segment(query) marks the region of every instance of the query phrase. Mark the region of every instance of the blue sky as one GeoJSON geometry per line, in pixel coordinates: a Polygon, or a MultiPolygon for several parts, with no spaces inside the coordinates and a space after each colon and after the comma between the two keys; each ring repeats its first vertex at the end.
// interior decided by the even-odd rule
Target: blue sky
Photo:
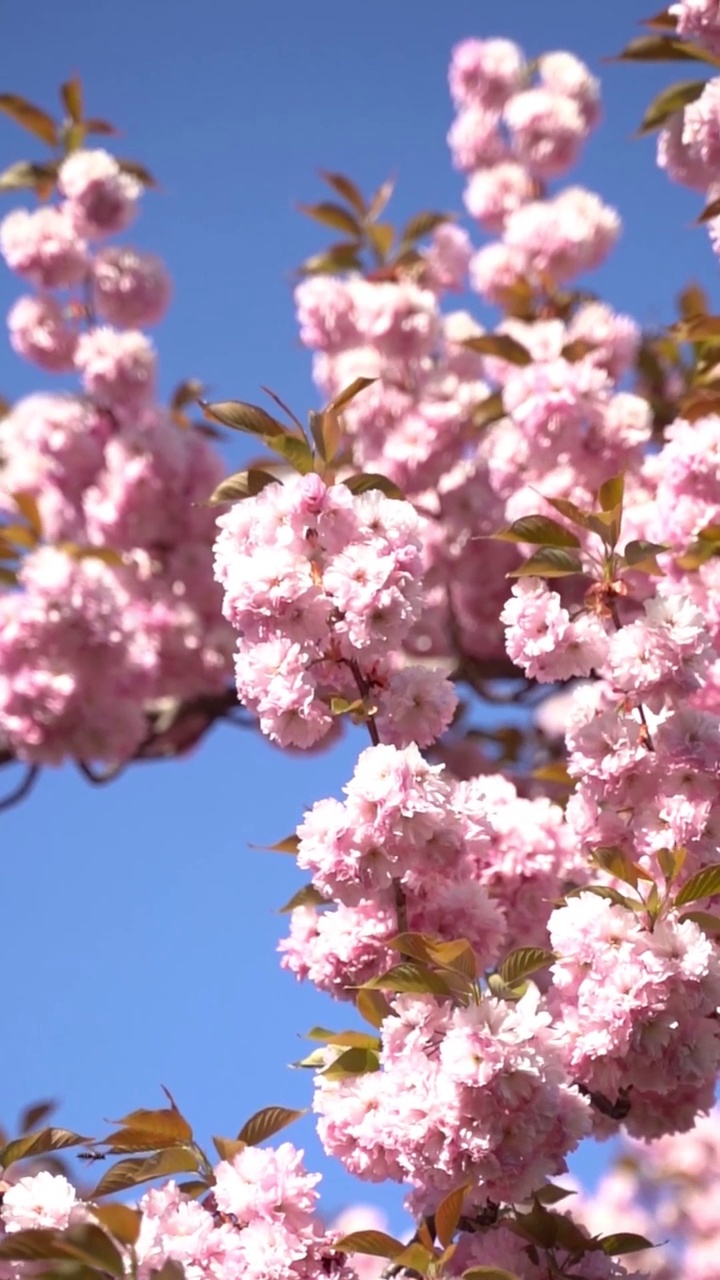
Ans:
{"type": "MultiPolygon", "coordinates": [[[[0,87],[52,107],[59,83],[77,70],[84,81],[89,111],[115,121],[124,131],[117,150],[150,166],[162,184],[148,196],[131,241],[165,256],[176,283],[175,307],[158,333],[164,392],[191,374],[209,384],[213,398],[258,399],[260,384],[270,385],[302,412],[314,404],[309,358],[298,343],[291,300],[291,271],[300,260],[323,247],[325,233],[295,213],[294,203],[322,198],[316,168],[343,169],[369,189],[394,172],[399,189],[390,211],[398,221],[421,208],[461,210],[462,178],[451,170],[444,137],[452,117],[445,76],[451,45],[467,35],[514,37],[532,57],[546,49],[572,48],[603,77],[605,117],[575,177],[620,209],[625,233],[611,261],[593,280],[611,302],[650,326],[670,316],[673,295],[692,276],[714,292],[717,268],[703,231],[692,227],[699,197],[669,185],[654,165],[654,144],[631,137],[648,99],[664,84],[693,75],[692,69],[600,64],[632,37],[653,0],[606,0],[601,6],[569,0],[508,0],[499,8],[470,0],[363,3],[215,0],[103,1],[24,0],[4,10],[0,87]]],[[[225,728],[184,764],[142,765],[108,789],[91,789],[70,769],[48,774],[28,803],[0,817],[4,907],[3,1019],[6,1031],[0,1116],[9,1124],[20,1106],[43,1095],[62,1099],[62,1122],[90,1133],[131,1107],[161,1105],[160,1083],[168,1085],[202,1137],[233,1134],[254,1110],[269,1103],[303,1106],[310,1098],[310,1077],[285,1065],[302,1055],[301,1032],[320,1020],[340,1028],[346,1014],[280,973],[274,949],[285,923],[274,911],[301,883],[290,859],[248,849],[289,834],[306,804],[341,787],[364,740],[350,735],[331,756],[286,759],[254,735],[225,728]]],[[[348,1178],[322,1158],[308,1120],[287,1134],[307,1147],[309,1164],[323,1168],[328,1211],[359,1195],[348,1178]]],[[[12,399],[51,383],[6,350],[0,365],[0,392],[12,399]]],[[[35,142],[3,118],[0,122],[0,165],[39,155],[35,142]]],[[[0,311],[6,311],[20,287],[4,270],[0,275],[0,311]]],[[[398,1196],[367,1186],[358,1198],[397,1207],[398,1196]]],[[[593,1152],[575,1166],[591,1177],[603,1155],[593,1152]]],[[[227,451],[229,471],[243,456],[234,440],[227,451]]]]}

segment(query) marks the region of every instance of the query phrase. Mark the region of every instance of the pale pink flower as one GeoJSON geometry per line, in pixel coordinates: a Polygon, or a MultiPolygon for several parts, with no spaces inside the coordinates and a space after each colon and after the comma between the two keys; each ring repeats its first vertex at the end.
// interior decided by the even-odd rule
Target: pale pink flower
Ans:
{"type": "Polygon", "coordinates": [[[575,163],[588,130],[582,111],[574,98],[543,88],[533,88],[517,94],[511,98],[504,108],[504,120],[510,132],[514,153],[532,175],[545,180],[559,176],[575,163]]]}
{"type": "Polygon", "coordinates": [[[679,35],[692,41],[696,41],[715,54],[720,53],[720,10],[717,0],[680,0],[670,6],[669,11],[677,20],[677,30],[679,35]]]}
{"type": "Polygon", "coordinates": [[[154,255],[141,253],[128,247],[107,248],[97,255],[92,264],[93,301],[96,312],[104,321],[118,328],[136,329],[156,324],[161,320],[167,309],[171,292],[170,278],[161,260],[154,255]]]}
{"type": "Polygon", "coordinates": [[[480,169],[471,175],[464,193],[464,201],[469,214],[478,220],[489,232],[500,233],[509,214],[534,197],[536,187],[525,166],[513,160],[508,160],[490,167],[480,169]]]}
{"type": "Polygon", "coordinates": [[[577,103],[590,129],[598,123],[601,114],[600,99],[600,83],[590,72],[586,64],[569,51],[556,51],[543,54],[538,58],[538,70],[541,83],[553,93],[566,95],[577,103]]]}
{"type": "Polygon", "coordinates": [[[450,149],[454,167],[464,172],[471,172],[482,167],[496,164],[507,158],[508,150],[500,129],[500,116],[498,112],[476,104],[470,104],[462,108],[451,126],[447,136],[448,145],[450,149]]]}
{"type": "Polygon", "coordinates": [[[6,1232],[10,1233],[27,1230],[45,1228],[62,1230],[68,1226],[78,1203],[76,1190],[65,1177],[44,1171],[22,1178],[4,1191],[0,1215],[6,1232]]]}
{"type": "Polygon", "coordinates": [[[469,236],[465,230],[450,223],[444,223],[434,231],[431,240],[430,246],[426,253],[426,259],[431,286],[439,291],[461,291],[465,283],[469,262],[472,255],[472,248],[469,236]]]}
{"type": "Polygon", "coordinates": [[[528,259],[522,248],[509,246],[502,242],[495,242],[482,247],[472,258],[469,271],[471,287],[489,303],[501,303],[505,291],[511,289],[525,274],[528,268],[528,259]]]}
{"type": "Polygon", "coordinates": [[[120,331],[104,326],[82,334],[78,340],[75,356],[75,363],[87,392],[95,397],[100,405],[110,409],[126,418],[132,418],[149,403],[154,393],[157,360],[155,351],[149,339],[138,331],[120,331]]]}
{"type": "Polygon", "coordinates": [[[685,139],[685,119],[684,110],[679,110],[672,115],[658,134],[657,151],[657,165],[665,171],[671,180],[696,190],[705,192],[713,175],[709,175],[707,165],[703,157],[694,150],[690,141],[685,139]]]}
{"type": "Polygon", "coordinates": [[[65,207],[73,225],[81,235],[93,239],[114,234],[124,229],[134,217],[137,202],[142,192],[142,185],[137,178],[123,171],[117,160],[103,149],[73,151],[61,164],[58,175],[58,187],[67,200],[65,207]]]}
{"type": "Polygon", "coordinates": [[[67,372],[72,370],[77,339],[76,331],[66,322],[62,309],[54,299],[46,296],[41,297],[23,296],[16,301],[8,314],[8,324],[11,347],[20,355],[48,371],[55,372],[67,372]]]}
{"type": "Polygon", "coordinates": [[[75,228],[65,207],[48,206],[31,211],[19,209],[8,214],[0,225],[0,251],[11,269],[40,288],[58,288],[71,287],[81,282],[88,268],[86,244],[75,228]]]}
{"type": "Polygon", "coordinates": [[[501,108],[506,100],[521,84],[525,63],[521,49],[511,40],[497,38],[488,40],[467,39],[453,48],[449,72],[449,81],[451,94],[456,106],[475,104],[493,109],[501,108]]]}

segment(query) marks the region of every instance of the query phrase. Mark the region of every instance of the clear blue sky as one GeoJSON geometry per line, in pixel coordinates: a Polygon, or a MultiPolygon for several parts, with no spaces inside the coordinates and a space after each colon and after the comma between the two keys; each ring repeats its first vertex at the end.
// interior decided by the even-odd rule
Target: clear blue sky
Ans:
{"type": "MultiPolygon", "coordinates": [[[[148,196],[132,241],[165,256],[176,282],[175,307],[158,333],[164,390],[190,374],[203,378],[216,398],[258,398],[260,383],[272,386],[302,411],[314,403],[309,358],[297,341],[290,291],[292,267],[323,245],[323,232],[293,212],[293,203],[321,198],[317,167],[344,169],[369,188],[394,171],[398,179],[395,219],[427,207],[461,210],[461,179],[450,167],[444,138],[452,116],[445,81],[450,48],[465,35],[511,35],[532,55],[554,48],[571,48],[603,76],[606,118],[576,177],[621,209],[626,233],[610,264],[593,279],[612,303],[650,325],[669,316],[673,296],[690,275],[715,288],[717,268],[702,230],[691,229],[699,198],[669,185],[654,166],[654,144],[631,138],[645,104],[660,85],[692,75],[692,69],[599,64],[633,35],[653,0],[607,0],[601,5],[568,0],[507,0],[501,7],[467,0],[367,0],[360,6],[308,1],[178,0],[72,0],[67,4],[22,0],[3,8],[0,87],[51,106],[59,83],[77,70],[85,83],[89,110],[122,126],[121,153],[143,161],[157,174],[163,189],[148,196]]],[[[200,1135],[233,1134],[252,1111],[265,1104],[303,1105],[310,1099],[310,1077],[285,1066],[303,1053],[298,1034],[320,1020],[340,1028],[347,1015],[280,973],[274,948],[285,922],[273,912],[301,882],[289,859],[248,850],[248,843],[268,843],[292,831],[304,806],[340,787],[363,740],[349,739],[330,757],[285,759],[256,736],[228,729],[216,733],[186,764],[143,765],[109,789],[92,790],[69,769],[45,777],[28,804],[1,817],[5,1044],[0,1115],[8,1123],[22,1104],[48,1094],[63,1099],[62,1122],[89,1133],[131,1107],[161,1105],[160,1082],[168,1084],[200,1135]]],[[[356,1195],[350,1180],[321,1158],[308,1121],[287,1134],[307,1146],[309,1163],[323,1167],[328,1209],[356,1195]]],[[[0,363],[0,392],[12,398],[51,383],[6,351],[0,363]]],[[[0,118],[0,165],[37,154],[33,140],[0,118]]],[[[0,312],[18,293],[18,281],[1,272],[0,312]]],[[[399,1200],[374,1187],[360,1197],[395,1206],[399,1200]]],[[[233,443],[228,470],[242,457],[233,443]]],[[[592,1177],[591,1160],[575,1166],[592,1177]]]]}

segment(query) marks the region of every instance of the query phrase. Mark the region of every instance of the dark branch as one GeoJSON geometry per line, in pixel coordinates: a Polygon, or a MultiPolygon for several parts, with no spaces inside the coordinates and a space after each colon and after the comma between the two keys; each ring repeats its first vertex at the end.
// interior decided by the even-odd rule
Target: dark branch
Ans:
{"type": "MultiPolygon", "coordinates": [[[[21,801],[29,794],[40,775],[40,766],[36,765],[27,766],[24,776],[16,788],[0,800],[0,812],[6,811],[21,801]]],[[[10,761],[4,760],[0,755],[0,763],[7,763],[10,761]]]]}

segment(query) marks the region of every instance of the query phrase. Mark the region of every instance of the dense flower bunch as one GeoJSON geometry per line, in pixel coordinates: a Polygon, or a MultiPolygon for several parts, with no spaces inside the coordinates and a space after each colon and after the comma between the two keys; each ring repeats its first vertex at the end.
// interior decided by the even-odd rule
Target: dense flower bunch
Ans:
{"type": "Polygon", "coordinates": [[[81,391],[30,395],[17,403],[0,423],[0,550],[27,552],[16,575],[17,589],[0,598],[0,736],[15,758],[34,764],[58,763],[68,758],[116,765],[132,756],[148,734],[147,709],[165,699],[188,699],[225,690],[231,669],[232,635],[219,616],[220,595],[210,576],[214,513],[200,506],[221,476],[221,464],[210,444],[195,431],[182,429],[156,401],[156,352],[144,329],[162,319],[170,294],[170,280],[160,260],[127,247],[101,247],[106,238],[125,229],[135,216],[143,186],[105,150],[79,150],[69,153],[57,172],[59,203],[11,212],[0,223],[0,249],[8,265],[37,290],[14,303],[8,318],[12,348],[50,373],[76,372],[81,391]]]}
{"type": "Polygon", "coordinates": [[[333,697],[352,702],[367,695],[373,699],[373,713],[391,741],[428,745],[449,725],[457,702],[452,686],[440,672],[407,666],[395,671],[393,657],[419,611],[421,597],[420,520],[409,504],[396,502],[379,493],[353,495],[344,484],[327,486],[318,475],[310,475],[267,486],[257,497],[237,505],[219,520],[222,531],[216,543],[216,575],[225,589],[224,612],[241,634],[236,659],[238,690],[243,701],[258,713],[261,729],[281,745],[310,746],[329,733],[333,725],[333,697]]]}
{"type": "MultiPolygon", "coordinates": [[[[360,1179],[404,1183],[417,1234],[407,1243],[375,1231],[325,1232],[314,1219],[315,1184],[288,1143],[273,1152],[222,1139],[217,1169],[182,1135],[177,1171],[203,1174],[189,1190],[171,1183],[143,1195],[131,1272],[145,1280],[171,1260],[195,1277],[351,1275],[344,1255],[367,1253],[419,1275],[463,1280],[479,1267],[523,1280],[611,1280],[630,1274],[669,1278],[673,1251],[688,1274],[710,1277],[716,1231],[699,1199],[718,1171],[714,1095],[720,1068],[720,801],[720,400],[717,396],[717,321],[696,289],[683,295],[681,323],[659,341],[575,284],[611,251],[620,216],[584,187],[560,186],[600,117],[599,86],[585,64],[561,51],[529,61],[510,40],[466,40],[453,52],[449,87],[457,112],[448,140],[471,218],[495,239],[475,250],[467,233],[441,214],[418,215],[394,242],[378,219],[388,193],[367,202],[343,175],[324,175],[350,205],[329,215],[357,235],[306,273],[295,294],[302,341],[314,352],[315,379],[329,407],[290,428],[243,401],[204,406],[208,417],[260,437],[283,461],[221,481],[204,440],[179,430],[154,402],[155,354],[142,329],[162,313],[168,286],[160,264],[128,250],[91,255],[90,244],[131,221],[138,181],[103,152],[75,151],[58,167],[59,206],[9,215],[0,234],[5,259],[40,291],[17,304],[9,320],[14,348],[53,371],[77,370],[84,395],[28,398],[4,421],[3,501],[31,542],[16,591],[2,602],[0,729],[29,761],[132,753],[147,700],[223,680],[233,635],[237,692],[272,742],[297,749],[328,741],[342,715],[365,727],[370,739],[340,797],[319,799],[286,842],[308,880],[291,901],[289,936],[279,944],[285,969],[356,1008],[364,1028],[310,1033],[321,1044],[298,1065],[315,1070],[314,1109],[322,1145],[360,1179]],[[630,1154],[604,1186],[605,1206],[583,1197],[567,1207],[554,1179],[583,1138],[620,1136],[630,1154]],[[492,330],[443,303],[465,283],[503,314],[492,330]],[[512,725],[471,727],[478,701],[508,699],[529,704],[512,725]],[[48,291],[81,286],[90,300],[68,313],[48,291]],[[222,505],[209,579],[209,496],[222,505]],[[671,1254],[648,1253],[646,1236],[672,1232],[671,1254]]],[[[663,108],[660,162],[674,176],[711,192],[720,155],[716,80],[663,108]]],[[[89,1211],[63,1179],[41,1173],[7,1187],[0,1258],[24,1261],[6,1242],[23,1229],[81,1227],[89,1211]]],[[[720,48],[717,4],[686,0],[662,15],[661,52],[685,39],[720,48]]],[[[142,1162],[122,1188],[150,1177],[142,1162]]]]}
{"type": "MultiPolygon", "coordinates": [[[[538,58],[536,88],[516,45],[493,41],[467,41],[454,52],[449,83],[459,114],[449,137],[456,165],[468,175],[467,210],[499,239],[470,257],[462,231],[435,229],[414,273],[359,274],[310,277],[295,292],[303,341],[316,351],[315,373],[324,395],[336,395],[352,377],[377,379],[344,415],[356,464],[387,473],[422,512],[423,593],[403,645],[407,654],[489,661],[504,652],[534,685],[582,681],[559,709],[571,795],[564,810],[497,777],[455,777],[370,720],[372,740],[341,800],[320,800],[298,828],[297,864],[313,877],[280,947],[285,968],[369,1012],[365,994],[384,991],[369,1063],[344,1069],[343,1039],[319,1053],[315,1103],[323,1145],[362,1179],[407,1182],[414,1215],[433,1213],[460,1187],[467,1224],[457,1250],[465,1266],[509,1266],[518,1276],[626,1274],[624,1268],[582,1242],[584,1208],[555,1223],[558,1251],[546,1273],[515,1226],[477,1230],[478,1215],[531,1198],[588,1131],[671,1142],[711,1109],[720,1062],[720,976],[715,917],[687,908],[718,893],[718,618],[714,548],[720,512],[715,414],[666,415],[661,434],[645,375],[632,382],[642,342],[638,325],[601,302],[565,293],[571,280],[601,262],[619,233],[619,218],[592,194],[573,187],[554,193],[546,185],[566,172],[600,113],[596,81],[577,59],[561,53],[538,58]],[[462,280],[437,262],[452,249],[454,264],[469,263],[471,287],[507,314],[491,335],[467,313],[442,313],[442,295],[462,280]],[[513,588],[501,581],[524,545],[537,550],[513,588]],[[474,969],[457,961],[461,939],[473,950],[474,969]],[[439,386],[457,414],[438,416],[439,386]],[[495,410],[480,436],[476,427],[486,402],[495,410]]],[[[662,388],[677,403],[685,387],[679,371],[662,388]]],[[[640,1272],[665,1273],[645,1251],[640,1272]]],[[[540,708],[537,732],[558,738],[540,708]]]]}
{"type": "MultiPolygon", "coordinates": [[[[333,1249],[338,1233],[325,1231],[316,1214],[318,1175],[308,1175],[302,1164],[303,1154],[286,1141],[273,1150],[247,1146],[231,1160],[220,1162],[213,1171],[213,1189],[202,1202],[193,1199],[173,1181],[140,1197],[137,1239],[122,1251],[127,1273],[146,1279],[169,1262],[179,1263],[188,1277],[242,1275],[258,1280],[310,1280],[314,1277],[335,1277],[353,1280],[354,1274],[343,1254],[333,1249]]],[[[43,1172],[21,1178],[5,1190],[0,1215],[3,1237],[12,1246],[12,1235],[40,1228],[57,1231],[94,1222],[92,1209],[79,1198],[73,1185],[63,1176],[43,1172]]],[[[13,1275],[25,1275],[22,1263],[13,1275]]]]}

